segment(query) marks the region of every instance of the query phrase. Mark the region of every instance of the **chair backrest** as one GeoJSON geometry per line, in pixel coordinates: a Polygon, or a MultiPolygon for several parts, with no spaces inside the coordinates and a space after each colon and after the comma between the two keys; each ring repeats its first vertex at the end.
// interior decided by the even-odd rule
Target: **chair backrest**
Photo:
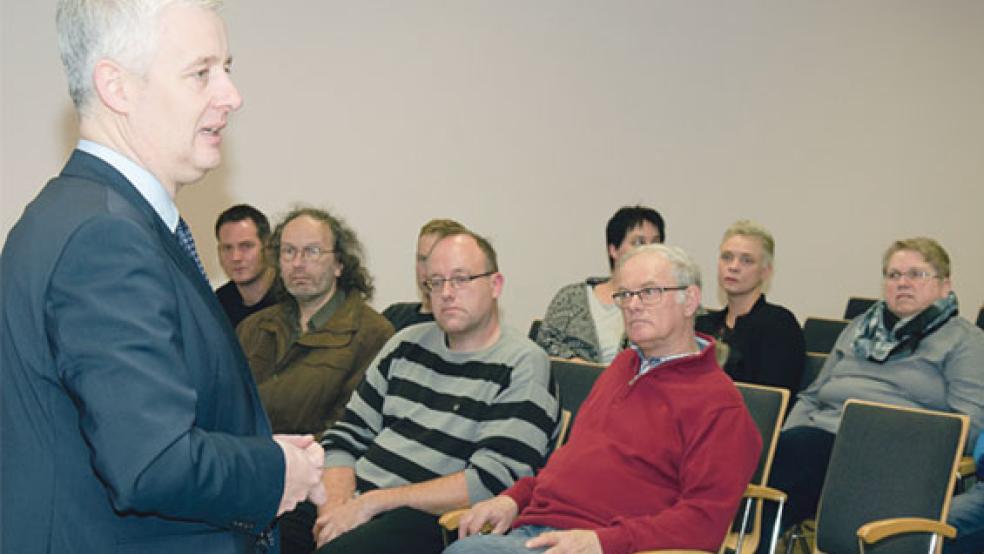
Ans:
{"type": "Polygon", "coordinates": [[[734,383],[742,396],[751,416],[760,432],[762,440],[762,450],[757,468],[750,482],[766,486],[771,468],[772,460],[791,392],[783,388],[739,382],[734,383]]]}
{"type": "Polygon", "coordinates": [[[540,327],[542,326],[543,320],[541,319],[533,319],[528,331],[528,338],[531,340],[536,341],[539,331],[540,327]]]}
{"type": "MultiPolygon", "coordinates": [[[[968,418],[963,415],[906,408],[850,399],[846,404],[834,444],[818,507],[815,552],[853,554],[859,551],[856,531],[865,523],[893,517],[921,517],[944,522],[961,452],[967,436],[968,418]]],[[[881,554],[929,551],[930,537],[921,533],[884,540],[868,550],[881,554]]]]}
{"type": "Polygon", "coordinates": [[[804,365],[804,369],[799,387],[800,392],[805,389],[816,379],[827,360],[829,355],[825,353],[806,352],[806,360],[804,365]]]}
{"type": "Polygon", "coordinates": [[[803,331],[806,349],[807,352],[814,352],[826,354],[831,351],[839,335],[850,321],[845,320],[808,317],[804,323],[803,331]]]}
{"type": "Polygon", "coordinates": [[[850,297],[848,300],[843,317],[847,320],[851,320],[865,312],[873,304],[879,300],[877,298],[857,297],[850,297]]]}
{"type": "MultiPolygon", "coordinates": [[[[761,435],[762,441],[762,448],[758,465],[749,483],[763,486],[767,484],[770,471],[783,420],[787,411],[790,393],[787,389],[740,382],[735,382],[736,387],[742,395],[746,406],[761,435]]],[[[754,515],[745,519],[745,510],[752,509],[753,504],[743,501],[724,543],[722,551],[737,551],[742,521],[747,519],[746,534],[741,539],[741,552],[755,552],[762,535],[761,513],[762,509],[761,501],[754,502],[754,515]]]]}
{"type": "Polygon", "coordinates": [[[580,406],[590,391],[595,381],[604,369],[604,365],[551,357],[550,362],[552,375],[559,388],[561,408],[570,412],[573,424],[580,406]]]}
{"type": "Polygon", "coordinates": [[[979,328],[984,329],[984,307],[982,307],[979,312],[977,317],[976,324],[979,328]]]}

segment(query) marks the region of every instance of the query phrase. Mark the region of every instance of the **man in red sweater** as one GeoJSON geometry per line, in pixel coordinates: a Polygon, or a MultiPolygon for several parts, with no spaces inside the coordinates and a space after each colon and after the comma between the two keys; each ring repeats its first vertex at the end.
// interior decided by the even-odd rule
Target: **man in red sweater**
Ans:
{"type": "Polygon", "coordinates": [[[656,549],[718,550],[758,461],[762,439],[737,390],[716,362],[712,338],[694,333],[694,318],[701,299],[699,269],[682,249],[652,244],[636,249],[621,258],[614,272],[615,302],[621,307],[631,347],[620,353],[600,376],[578,414],[569,442],[554,453],[538,476],[524,478],[500,495],[477,504],[460,520],[459,539],[444,554],[470,554],[545,552],[550,554],[572,552],[619,554],[656,549]],[[486,523],[493,527],[492,534],[478,534],[486,523]]]}

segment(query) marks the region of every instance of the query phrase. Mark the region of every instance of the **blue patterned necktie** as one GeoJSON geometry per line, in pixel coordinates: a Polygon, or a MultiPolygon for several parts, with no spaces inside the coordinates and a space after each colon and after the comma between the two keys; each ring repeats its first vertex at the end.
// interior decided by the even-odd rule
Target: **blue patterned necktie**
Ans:
{"type": "Polygon", "coordinates": [[[195,245],[194,240],[189,228],[183,218],[180,218],[175,232],[178,242],[182,248],[194,262],[205,280],[208,281],[207,275],[199,257],[195,245]]]}

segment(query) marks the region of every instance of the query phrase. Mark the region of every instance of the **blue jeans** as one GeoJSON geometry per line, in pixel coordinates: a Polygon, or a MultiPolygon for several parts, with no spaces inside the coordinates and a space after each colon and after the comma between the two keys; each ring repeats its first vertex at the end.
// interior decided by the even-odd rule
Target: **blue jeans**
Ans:
{"type": "Polygon", "coordinates": [[[978,554],[984,552],[984,482],[978,481],[973,487],[953,498],[947,522],[957,529],[957,538],[953,540],[947,540],[944,544],[944,554],[978,554]]]}
{"type": "Polygon", "coordinates": [[[551,527],[539,526],[522,526],[511,531],[505,535],[490,534],[484,535],[474,535],[454,542],[445,550],[443,554],[517,554],[544,553],[548,548],[528,549],[523,545],[526,541],[545,532],[557,530],[551,527]]]}

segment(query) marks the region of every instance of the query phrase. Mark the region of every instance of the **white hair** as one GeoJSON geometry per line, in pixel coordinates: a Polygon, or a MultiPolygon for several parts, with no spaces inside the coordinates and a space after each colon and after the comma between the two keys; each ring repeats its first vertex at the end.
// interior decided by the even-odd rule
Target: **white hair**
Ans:
{"type": "MultiPolygon", "coordinates": [[[[671,264],[673,276],[678,286],[689,286],[693,285],[700,289],[702,284],[700,269],[690,256],[682,248],[660,244],[649,244],[634,248],[619,258],[614,270],[616,275],[629,259],[644,254],[655,254],[660,256],[671,264]]],[[[676,294],[677,302],[683,304],[686,300],[686,291],[682,290],[676,294]]]]}
{"type": "Polygon", "coordinates": [[[70,95],[77,110],[83,114],[91,101],[93,72],[96,64],[100,59],[112,59],[129,70],[139,74],[145,73],[156,50],[158,19],[163,10],[173,4],[182,4],[217,11],[222,7],[222,0],[59,0],[56,11],[56,24],[60,54],[67,76],[70,95]]]}

